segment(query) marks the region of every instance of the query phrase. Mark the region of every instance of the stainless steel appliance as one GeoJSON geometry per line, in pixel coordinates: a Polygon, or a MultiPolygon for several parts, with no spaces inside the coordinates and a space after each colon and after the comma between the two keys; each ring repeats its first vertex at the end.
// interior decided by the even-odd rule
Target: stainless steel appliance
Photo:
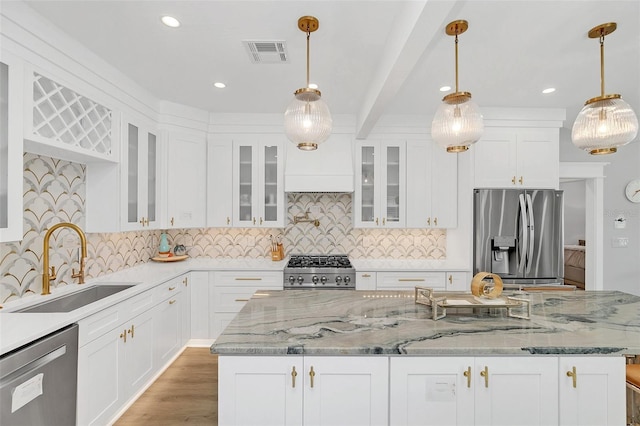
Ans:
{"type": "Polygon", "coordinates": [[[2,356],[0,360],[0,425],[76,425],[76,415],[78,336],[78,326],[74,324],[2,356]]]}
{"type": "Polygon", "coordinates": [[[562,284],[564,275],[563,226],[563,192],[549,189],[474,189],[474,274],[483,271],[499,275],[505,284],[562,284]]]}
{"type": "Polygon", "coordinates": [[[284,269],[284,289],[355,289],[355,270],[346,255],[292,255],[284,269]]]}

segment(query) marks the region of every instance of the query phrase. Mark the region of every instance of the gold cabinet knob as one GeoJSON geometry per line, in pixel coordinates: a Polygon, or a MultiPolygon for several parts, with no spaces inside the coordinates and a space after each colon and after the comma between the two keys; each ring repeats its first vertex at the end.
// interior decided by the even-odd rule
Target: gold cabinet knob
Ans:
{"type": "Polygon", "coordinates": [[[576,388],[577,384],[577,373],[576,368],[577,367],[573,366],[571,371],[567,371],[566,374],[567,376],[572,378],[572,382],[573,388],[576,388]]]}
{"type": "Polygon", "coordinates": [[[514,184],[515,186],[516,180],[516,176],[513,176],[511,180],[512,184],[514,184]]]}
{"type": "Polygon", "coordinates": [[[467,379],[467,387],[470,388],[471,386],[471,367],[469,366],[463,373],[464,377],[468,378],[467,379]]]}
{"type": "Polygon", "coordinates": [[[451,275],[450,273],[448,280],[451,285],[452,285],[453,281],[452,273],[451,275]]]}
{"type": "Polygon", "coordinates": [[[519,181],[519,182],[522,186],[523,182],[523,176],[520,176],[519,181]]]}
{"type": "Polygon", "coordinates": [[[227,217],[226,220],[226,224],[229,225],[230,223],[230,217],[227,217]]]}
{"type": "Polygon", "coordinates": [[[437,218],[438,217],[434,218],[434,226],[437,226],[438,225],[437,218]]]}
{"type": "Polygon", "coordinates": [[[429,218],[431,217],[427,218],[427,225],[430,226],[431,226],[431,218],[429,218]]]}

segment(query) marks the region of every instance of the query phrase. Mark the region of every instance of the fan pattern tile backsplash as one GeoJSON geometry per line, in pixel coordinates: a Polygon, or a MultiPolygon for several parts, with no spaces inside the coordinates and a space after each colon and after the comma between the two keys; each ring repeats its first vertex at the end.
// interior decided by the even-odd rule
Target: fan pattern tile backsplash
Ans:
{"type": "MultiPolygon", "coordinates": [[[[287,226],[283,229],[253,228],[212,228],[167,230],[170,244],[184,244],[190,257],[231,258],[259,258],[270,257],[270,235],[281,235],[287,256],[294,253],[348,254],[351,258],[424,259],[444,259],[446,255],[446,231],[437,229],[354,229],[352,222],[352,195],[343,193],[297,193],[288,195],[287,226]],[[320,221],[317,228],[311,223],[293,224],[293,217],[306,213],[320,221]]],[[[86,167],[81,164],[25,153],[24,158],[24,236],[21,242],[0,243],[0,303],[31,294],[38,294],[41,290],[43,238],[46,231],[53,224],[64,221],[75,223],[84,229],[86,190],[85,181],[86,167]]],[[[93,278],[148,262],[157,252],[161,230],[132,232],[87,234],[88,258],[86,265],[87,278],[93,278]]],[[[72,269],[78,269],[78,239],[74,232],[61,228],[51,237],[50,264],[56,267],[58,277],[51,287],[64,286],[71,282],[72,269]]]]}

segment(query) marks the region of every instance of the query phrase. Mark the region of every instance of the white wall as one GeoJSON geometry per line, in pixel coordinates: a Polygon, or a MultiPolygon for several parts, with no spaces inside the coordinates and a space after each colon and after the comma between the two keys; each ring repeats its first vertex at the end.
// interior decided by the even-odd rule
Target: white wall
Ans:
{"type": "Polygon", "coordinates": [[[585,197],[586,186],[584,180],[576,180],[578,181],[560,182],[560,189],[564,191],[564,236],[565,244],[570,245],[577,245],[579,239],[585,239],[586,216],[585,211],[586,206],[585,197]]]}
{"type": "MultiPolygon", "coordinates": [[[[605,169],[604,190],[604,221],[603,225],[604,257],[604,290],[618,290],[640,295],[640,204],[630,202],[625,198],[624,191],[626,185],[631,179],[640,177],[640,142],[638,138],[629,144],[618,149],[617,153],[604,156],[593,156],[576,148],[571,141],[570,129],[562,128],[560,134],[560,161],[595,162],[609,162],[605,169]],[[625,237],[629,240],[627,248],[612,248],[612,240],[620,237],[625,237]],[[614,229],[614,221],[619,215],[624,215],[626,219],[626,229],[614,229]]],[[[572,127],[574,117],[568,117],[566,126],[572,127]]]]}

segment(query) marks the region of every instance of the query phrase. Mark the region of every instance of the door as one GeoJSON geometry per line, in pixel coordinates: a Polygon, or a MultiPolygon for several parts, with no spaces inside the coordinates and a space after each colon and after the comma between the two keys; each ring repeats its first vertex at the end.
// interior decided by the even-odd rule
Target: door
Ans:
{"type": "Polygon", "coordinates": [[[283,165],[282,156],[283,148],[281,143],[277,142],[266,142],[260,145],[261,155],[261,166],[260,173],[262,177],[260,180],[262,186],[259,197],[259,201],[262,206],[262,210],[258,222],[260,226],[282,227],[284,223],[283,215],[284,211],[283,207],[284,203],[283,177],[283,165]]]}
{"type": "Polygon", "coordinates": [[[529,231],[527,252],[525,257],[526,261],[524,277],[529,279],[559,281],[564,275],[564,245],[563,240],[564,236],[563,225],[563,192],[553,190],[526,190],[525,194],[527,207],[527,226],[529,231]]]}

